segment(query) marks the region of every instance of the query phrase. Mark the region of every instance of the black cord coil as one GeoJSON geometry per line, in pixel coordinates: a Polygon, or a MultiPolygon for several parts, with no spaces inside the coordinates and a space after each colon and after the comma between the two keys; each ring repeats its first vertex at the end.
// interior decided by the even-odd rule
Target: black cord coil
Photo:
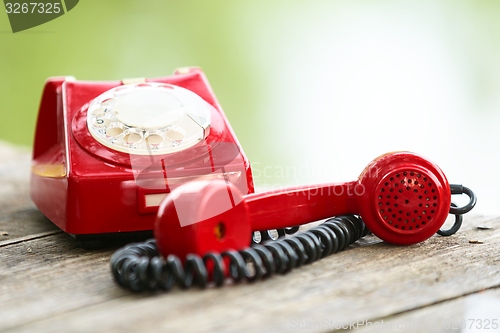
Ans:
{"type": "Polygon", "coordinates": [[[452,201],[449,213],[455,215],[455,221],[453,225],[450,229],[446,230],[441,229],[436,233],[442,236],[450,236],[456,233],[460,228],[462,224],[463,220],[463,214],[467,213],[474,208],[477,202],[477,198],[475,194],[471,189],[460,184],[450,184],[451,195],[457,195],[466,194],[469,198],[469,202],[465,205],[460,207],[452,201]]]}
{"type": "Polygon", "coordinates": [[[116,251],[113,255],[110,262],[113,275],[115,280],[120,286],[136,291],[163,289],[167,291],[178,285],[182,288],[188,288],[194,285],[204,288],[211,282],[220,287],[226,279],[226,263],[228,263],[228,269],[229,277],[235,282],[251,282],[269,277],[275,274],[284,274],[294,269],[343,250],[356,241],[370,233],[360,218],[353,215],[346,215],[329,219],[317,226],[306,231],[286,238],[254,244],[250,247],[239,251],[229,250],[221,253],[211,252],[203,256],[191,254],[186,257],[184,264],[177,255],[169,255],[166,259],[159,256],[155,239],[140,243],[130,244],[116,251]]]}
{"type": "Polygon", "coordinates": [[[292,235],[298,232],[300,228],[299,226],[293,226],[295,227],[290,227],[278,229],[272,229],[268,230],[256,231],[253,234],[252,241],[252,245],[264,242],[270,240],[274,240],[285,237],[287,235],[292,235]]]}

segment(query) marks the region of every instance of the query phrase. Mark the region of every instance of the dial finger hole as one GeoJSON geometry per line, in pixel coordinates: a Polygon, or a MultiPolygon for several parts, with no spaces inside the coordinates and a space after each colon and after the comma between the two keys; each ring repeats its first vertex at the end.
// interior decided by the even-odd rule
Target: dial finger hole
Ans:
{"type": "Polygon", "coordinates": [[[181,141],[184,139],[184,135],[181,131],[172,129],[166,131],[166,137],[172,141],[181,141]]]}
{"type": "Polygon", "coordinates": [[[147,143],[153,146],[158,146],[162,144],[164,139],[163,138],[163,137],[157,134],[151,134],[146,137],[146,139],[147,143]]]}
{"type": "Polygon", "coordinates": [[[170,85],[164,84],[158,86],[159,88],[168,89],[174,89],[174,87],[170,85]]]}
{"type": "Polygon", "coordinates": [[[107,129],[106,134],[109,137],[116,137],[123,133],[124,130],[122,128],[118,127],[112,127],[107,129]]]}
{"type": "MultiPolygon", "coordinates": [[[[115,97],[126,94],[133,90],[133,86],[127,85],[122,86],[118,87],[113,90],[113,94],[115,97]]],[[[112,100],[112,98],[109,99],[112,100]]]]}
{"type": "Polygon", "coordinates": [[[92,112],[93,115],[99,118],[99,117],[103,117],[106,111],[106,108],[104,107],[101,107],[94,109],[92,112]]]}
{"type": "Polygon", "coordinates": [[[139,133],[133,132],[128,132],[124,137],[124,141],[128,144],[135,144],[141,141],[142,137],[139,133]]]}
{"type": "Polygon", "coordinates": [[[108,98],[101,101],[101,106],[104,108],[106,108],[112,105],[114,101],[114,99],[112,98],[108,98]]]}

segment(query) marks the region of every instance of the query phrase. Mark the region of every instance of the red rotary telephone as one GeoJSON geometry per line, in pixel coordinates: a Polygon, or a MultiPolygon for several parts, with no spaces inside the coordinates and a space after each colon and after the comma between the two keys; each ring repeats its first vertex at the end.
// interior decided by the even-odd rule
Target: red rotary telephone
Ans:
{"type": "Polygon", "coordinates": [[[244,194],[252,193],[254,189],[250,165],[203,72],[197,68],[183,68],[175,71],[174,75],[166,77],[103,82],[78,81],[70,77],[54,77],[46,82],[41,101],[34,142],[31,177],[31,198],[40,211],[59,227],[86,245],[103,240],[107,241],[111,235],[124,235],[145,232],[151,235],[159,203],[171,190],[184,183],[197,179],[223,179],[232,183],[244,194]]]}
{"type": "Polygon", "coordinates": [[[77,81],[73,78],[50,78],[45,85],[36,128],[31,177],[31,196],[35,204],[51,221],[81,242],[94,242],[95,237],[154,231],[156,239],[140,244],[133,244],[117,251],[111,259],[112,273],[120,285],[136,290],[162,288],[168,290],[178,283],[185,288],[195,283],[203,287],[212,280],[219,286],[229,275],[236,281],[243,279],[249,281],[287,271],[344,249],[369,231],[392,244],[408,245],[424,241],[437,232],[443,235],[454,234],[460,227],[462,216],[474,207],[476,200],[474,193],[466,187],[450,184],[437,166],[420,156],[407,152],[385,154],[372,161],[355,181],[297,187],[255,194],[250,165],[202,71],[196,68],[177,70],[171,77],[103,82],[77,81]],[[287,228],[328,218],[325,222],[302,233],[250,246],[252,231],[287,228]],[[451,201],[451,195],[463,193],[471,198],[467,205],[458,208],[451,201]],[[440,230],[449,212],[457,217],[451,230],[440,230]],[[254,266],[254,273],[249,273],[248,264],[254,266]]]}

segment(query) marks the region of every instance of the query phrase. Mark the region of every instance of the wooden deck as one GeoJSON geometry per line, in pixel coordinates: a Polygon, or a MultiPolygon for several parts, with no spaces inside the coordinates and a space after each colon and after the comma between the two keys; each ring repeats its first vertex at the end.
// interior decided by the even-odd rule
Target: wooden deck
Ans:
{"type": "Polygon", "coordinates": [[[471,332],[480,327],[486,332],[500,332],[500,218],[474,215],[466,216],[461,230],[454,237],[435,236],[423,243],[407,247],[392,246],[381,242],[373,236],[363,239],[349,249],[287,274],[252,284],[227,285],[222,288],[175,290],[169,293],[135,293],[122,289],[115,284],[110,273],[109,260],[116,247],[90,251],[80,248],[72,238],[59,230],[34,207],[28,196],[30,152],[0,142],[0,176],[1,180],[0,223],[0,331],[25,332],[228,332],[321,332],[348,329],[364,332],[471,332]]]}

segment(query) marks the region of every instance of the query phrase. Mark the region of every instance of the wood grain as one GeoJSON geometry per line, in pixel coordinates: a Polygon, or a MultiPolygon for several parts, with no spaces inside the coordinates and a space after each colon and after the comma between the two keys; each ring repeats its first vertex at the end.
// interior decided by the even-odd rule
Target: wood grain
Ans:
{"type": "MultiPolygon", "coordinates": [[[[383,320],[390,323],[402,321],[418,323],[428,317],[434,322],[423,330],[412,331],[441,332],[444,325],[465,318],[461,300],[483,294],[494,295],[487,301],[499,306],[497,290],[500,286],[500,219],[496,217],[467,216],[459,233],[451,237],[435,236],[423,243],[406,247],[393,246],[380,242],[375,236],[369,236],[348,250],[296,270],[285,276],[278,276],[253,284],[227,285],[222,288],[192,289],[185,291],[177,288],[169,293],[133,293],[115,286],[109,268],[109,259],[116,247],[91,251],[81,249],[71,237],[59,231],[37,211],[30,202],[27,192],[28,176],[8,177],[10,167],[18,169],[16,162],[0,167],[1,180],[17,184],[10,189],[25,189],[14,195],[6,194],[15,202],[1,203],[0,229],[9,230],[8,238],[0,238],[0,331],[25,332],[121,332],[125,331],[156,332],[160,331],[275,332],[299,331],[316,332],[336,330],[352,323],[383,320]],[[490,225],[492,229],[480,230],[478,225],[490,225]],[[471,244],[469,240],[480,240],[483,244],[471,244]]],[[[19,165],[29,165],[29,154],[25,152],[18,155],[19,165]]],[[[375,327],[362,327],[365,331],[380,329],[375,327]]]]}
{"type": "Polygon", "coordinates": [[[393,332],[417,333],[426,332],[500,332],[500,288],[482,291],[436,304],[400,314],[374,320],[361,322],[353,324],[357,331],[362,333],[393,332]]]}
{"type": "Polygon", "coordinates": [[[13,146],[0,141],[0,182],[2,184],[0,187],[0,246],[5,241],[49,231],[59,230],[36,209],[29,197],[30,155],[28,148],[13,146]]]}

